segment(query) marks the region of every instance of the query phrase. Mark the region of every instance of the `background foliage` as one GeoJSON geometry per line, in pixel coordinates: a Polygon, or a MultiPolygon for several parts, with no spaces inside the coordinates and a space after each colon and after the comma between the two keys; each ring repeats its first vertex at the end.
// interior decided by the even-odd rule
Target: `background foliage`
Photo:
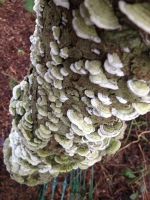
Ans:
{"type": "Polygon", "coordinates": [[[24,4],[27,11],[28,10],[29,12],[33,12],[34,0],[24,0],[24,4]]]}

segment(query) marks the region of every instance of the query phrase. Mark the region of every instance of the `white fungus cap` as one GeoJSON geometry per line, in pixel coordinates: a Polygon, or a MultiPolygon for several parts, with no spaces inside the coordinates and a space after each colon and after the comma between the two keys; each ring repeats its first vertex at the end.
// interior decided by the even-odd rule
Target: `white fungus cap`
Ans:
{"type": "Polygon", "coordinates": [[[62,91],[61,89],[60,94],[59,100],[62,102],[64,102],[68,100],[70,98],[68,98],[63,90],[62,91]]]}
{"type": "Polygon", "coordinates": [[[21,95],[21,86],[20,85],[16,85],[13,89],[13,97],[16,101],[21,95]]]}
{"type": "Polygon", "coordinates": [[[83,133],[88,134],[92,132],[94,132],[95,129],[92,124],[88,124],[84,121],[83,116],[83,115],[70,109],[67,111],[67,116],[71,122],[77,126],[83,133]]]}
{"type": "Polygon", "coordinates": [[[90,16],[88,11],[84,4],[85,3],[81,3],[79,8],[80,12],[80,14],[84,20],[86,25],[91,26],[89,25],[93,25],[93,23],[90,19],[90,16]]]}
{"type": "Polygon", "coordinates": [[[46,64],[46,65],[49,69],[53,69],[51,68],[55,65],[52,65],[51,61],[48,61],[46,64]]]}
{"type": "Polygon", "coordinates": [[[122,51],[126,53],[130,53],[130,49],[128,47],[124,47],[123,46],[122,51]]]}
{"type": "Polygon", "coordinates": [[[58,79],[54,78],[53,79],[53,83],[54,87],[60,90],[62,89],[62,81],[58,79]]]}
{"type": "Polygon", "coordinates": [[[61,6],[65,8],[69,9],[70,5],[68,0],[53,0],[53,1],[57,6],[61,6]]]}
{"type": "Polygon", "coordinates": [[[100,50],[98,49],[91,49],[91,52],[96,53],[94,54],[100,55],[100,50]]]}
{"type": "Polygon", "coordinates": [[[86,60],[85,65],[85,69],[89,71],[91,73],[89,74],[95,75],[99,74],[101,71],[101,61],[97,60],[90,61],[86,60]]]}
{"type": "Polygon", "coordinates": [[[35,68],[36,68],[36,72],[42,77],[44,77],[44,73],[45,74],[47,70],[45,66],[41,64],[37,64],[35,68]]]}
{"type": "Polygon", "coordinates": [[[60,73],[64,76],[68,76],[69,74],[68,70],[66,68],[62,67],[60,70],[60,73]]]}
{"type": "Polygon", "coordinates": [[[150,104],[148,103],[132,103],[132,105],[138,113],[138,114],[143,115],[150,111],[150,104]]]}
{"type": "Polygon", "coordinates": [[[68,54],[68,47],[63,47],[65,48],[60,49],[60,57],[65,58],[63,59],[67,59],[69,55],[68,54]]]}
{"type": "Polygon", "coordinates": [[[90,117],[84,117],[84,121],[88,124],[92,124],[92,121],[90,117]]]}
{"type": "Polygon", "coordinates": [[[111,65],[109,63],[107,59],[104,63],[104,67],[107,72],[114,75],[120,76],[124,76],[124,72],[122,70],[118,69],[117,69],[111,65]]]}
{"type": "Polygon", "coordinates": [[[88,10],[90,15],[90,19],[96,26],[100,28],[113,30],[116,29],[120,29],[121,27],[121,25],[119,25],[118,20],[113,11],[113,9],[112,5],[108,5],[108,3],[106,1],[102,0],[85,0],[84,3],[85,6],[88,10]]]}
{"type": "Polygon", "coordinates": [[[140,102],[149,103],[150,103],[150,94],[149,92],[146,96],[142,97],[141,96],[140,102]]]}
{"type": "Polygon", "coordinates": [[[126,101],[124,98],[117,96],[116,97],[120,103],[125,104],[127,103],[127,99],[126,101]]]}
{"type": "Polygon", "coordinates": [[[61,64],[62,62],[62,58],[58,55],[54,55],[51,51],[50,53],[52,60],[52,62],[51,63],[56,66],[57,65],[61,64]]]}
{"type": "Polygon", "coordinates": [[[42,17],[42,14],[41,14],[43,10],[44,4],[45,6],[45,1],[42,0],[42,1],[35,0],[34,3],[33,9],[36,13],[38,15],[42,17]]]}
{"type": "Polygon", "coordinates": [[[100,135],[96,132],[95,132],[85,135],[85,137],[88,141],[89,142],[99,142],[101,139],[100,135]]]}
{"type": "Polygon", "coordinates": [[[54,55],[58,55],[59,53],[59,48],[57,43],[55,42],[50,42],[51,53],[54,55]]]}
{"type": "Polygon", "coordinates": [[[20,86],[21,90],[28,91],[29,85],[27,81],[24,80],[20,82],[20,86]]]}
{"type": "Polygon", "coordinates": [[[108,80],[102,70],[97,74],[95,75],[90,74],[89,79],[92,83],[98,84],[105,83],[106,82],[107,84],[108,80]]]}
{"type": "Polygon", "coordinates": [[[144,96],[148,95],[148,94],[150,91],[150,89],[147,84],[146,81],[142,80],[128,80],[127,83],[127,85],[130,91],[135,95],[140,97],[144,97],[144,96]]]}
{"type": "Polygon", "coordinates": [[[53,35],[54,39],[58,42],[60,38],[60,27],[56,26],[54,26],[52,27],[53,35]]]}
{"type": "Polygon", "coordinates": [[[109,97],[108,96],[103,94],[99,92],[98,94],[98,98],[104,105],[108,105],[112,104],[112,103],[109,97]]]}
{"type": "Polygon", "coordinates": [[[65,149],[67,149],[71,147],[72,147],[73,143],[73,139],[69,139],[64,136],[58,135],[60,134],[55,134],[54,137],[57,142],[65,149]]]}
{"type": "Polygon", "coordinates": [[[103,82],[98,85],[105,88],[113,89],[111,90],[115,90],[119,89],[118,84],[117,86],[117,81],[112,79],[108,79],[108,81],[103,83],[103,82]]]}
{"type": "Polygon", "coordinates": [[[121,131],[125,130],[126,126],[127,125],[123,122],[125,121],[117,121],[111,124],[106,124],[100,125],[100,128],[98,130],[98,134],[103,138],[111,138],[115,137],[120,134],[121,131]]]}
{"type": "Polygon", "coordinates": [[[121,67],[122,69],[123,65],[118,55],[115,53],[112,54],[108,53],[107,58],[107,60],[105,60],[104,65],[105,70],[109,73],[112,74],[119,76],[124,76],[124,72],[120,69],[121,67]]]}
{"type": "Polygon", "coordinates": [[[79,136],[84,136],[85,134],[83,131],[78,128],[75,124],[71,123],[71,130],[70,128],[71,131],[79,136]]]}
{"type": "Polygon", "coordinates": [[[100,102],[98,98],[92,98],[91,101],[91,103],[94,109],[93,110],[93,114],[97,115],[95,116],[100,116],[106,118],[108,118],[112,116],[110,109],[111,108],[107,105],[105,105],[101,102],[100,102]]]}
{"type": "Polygon", "coordinates": [[[117,80],[115,79],[107,79],[107,78],[101,68],[101,71],[96,75],[94,75],[90,74],[89,79],[91,82],[97,84],[101,87],[108,88],[113,90],[117,90],[118,89],[117,80]]]}
{"type": "Polygon", "coordinates": [[[49,72],[46,72],[44,75],[44,80],[48,83],[52,83],[53,81],[53,79],[51,77],[49,72]]]}
{"type": "Polygon", "coordinates": [[[119,1],[119,7],[122,12],[135,24],[140,28],[146,32],[150,34],[150,3],[145,2],[143,3],[127,4],[127,3],[123,1],[119,1]]]}
{"type": "Polygon", "coordinates": [[[87,72],[80,63],[80,61],[79,61],[75,63],[73,63],[70,65],[70,69],[75,73],[81,74],[85,74],[83,75],[87,74],[87,72]]]}
{"type": "Polygon", "coordinates": [[[37,16],[36,21],[35,19],[36,24],[39,28],[43,29],[43,22],[41,17],[39,16],[37,16]]]}
{"type": "Polygon", "coordinates": [[[124,121],[129,121],[138,117],[139,115],[139,113],[130,105],[127,107],[123,107],[123,108],[118,110],[114,108],[112,108],[112,115],[113,115],[120,119],[124,121]]]}
{"type": "Polygon", "coordinates": [[[66,138],[71,139],[75,138],[74,137],[74,134],[70,132],[71,133],[66,133],[66,138]]]}
{"type": "Polygon", "coordinates": [[[87,97],[91,98],[95,97],[94,92],[95,91],[89,90],[85,90],[84,92],[87,97]]]}
{"type": "Polygon", "coordinates": [[[108,56],[107,54],[109,65],[110,63],[113,67],[118,68],[122,68],[123,66],[123,65],[118,55],[116,54],[118,53],[114,53],[112,54],[108,53],[108,56]]]}
{"type": "Polygon", "coordinates": [[[94,26],[89,26],[85,24],[84,19],[80,16],[79,12],[77,15],[74,13],[79,11],[73,11],[73,17],[74,15],[72,22],[73,28],[76,33],[77,36],[84,39],[88,39],[93,41],[97,43],[100,43],[101,41],[97,34],[96,30],[94,26]]]}
{"type": "Polygon", "coordinates": [[[59,80],[63,80],[63,76],[60,72],[60,68],[56,66],[54,67],[52,67],[51,71],[51,75],[57,79],[59,80]]]}
{"type": "Polygon", "coordinates": [[[75,69],[78,70],[84,69],[84,61],[82,60],[78,60],[80,61],[75,62],[74,67],[75,65],[75,69]]]}

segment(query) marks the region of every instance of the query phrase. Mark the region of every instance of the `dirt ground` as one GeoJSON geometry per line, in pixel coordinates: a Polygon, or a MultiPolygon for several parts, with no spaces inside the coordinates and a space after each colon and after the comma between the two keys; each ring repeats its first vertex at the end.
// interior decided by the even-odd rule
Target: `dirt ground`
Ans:
{"type": "MultiPolygon", "coordinates": [[[[10,98],[12,94],[11,90],[27,73],[30,61],[29,59],[30,47],[29,36],[33,34],[35,17],[34,14],[27,12],[24,7],[22,0],[6,0],[5,3],[0,3],[0,200],[37,200],[39,186],[33,187],[29,187],[20,184],[15,181],[11,180],[9,175],[3,162],[3,158],[2,149],[4,140],[8,137],[11,126],[11,117],[8,110],[10,98]]],[[[125,137],[122,141],[122,147],[119,153],[112,157],[105,158],[94,166],[94,184],[93,199],[96,200],[146,200],[150,200],[150,113],[148,114],[128,123],[128,127],[126,132],[125,137]]],[[[56,189],[55,200],[60,199],[61,193],[60,187],[56,189]]],[[[49,195],[51,191],[51,186],[49,185],[45,194],[46,199],[50,199],[49,195]]],[[[88,168],[88,176],[90,179],[91,168],[88,168]]]]}

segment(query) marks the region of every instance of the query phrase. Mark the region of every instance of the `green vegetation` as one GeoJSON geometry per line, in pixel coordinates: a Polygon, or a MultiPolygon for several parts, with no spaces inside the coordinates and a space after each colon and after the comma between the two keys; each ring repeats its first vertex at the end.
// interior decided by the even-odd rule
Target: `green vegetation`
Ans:
{"type": "Polygon", "coordinates": [[[137,171],[134,171],[129,168],[125,168],[125,170],[123,172],[123,176],[127,177],[128,179],[126,180],[128,185],[130,186],[137,185],[139,189],[133,190],[133,192],[130,196],[130,199],[133,200],[139,199],[139,198],[146,190],[147,189],[145,184],[143,180],[146,175],[150,174],[150,170],[146,170],[148,169],[144,167],[146,166],[137,166],[137,171]]]}
{"type": "Polygon", "coordinates": [[[20,49],[18,49],[18,53],[24,53],[24,50],[20,49]]]}
{"type": "Polygon", "coordinates": [[[29,11],[29,12],[33,12],[34,0],[24,0],[25,9],[29,11]]]}
{"type": "Polygon", "coordinates": [[[0,0],[0,3],[5,3],[5,0],[0,0]]]}

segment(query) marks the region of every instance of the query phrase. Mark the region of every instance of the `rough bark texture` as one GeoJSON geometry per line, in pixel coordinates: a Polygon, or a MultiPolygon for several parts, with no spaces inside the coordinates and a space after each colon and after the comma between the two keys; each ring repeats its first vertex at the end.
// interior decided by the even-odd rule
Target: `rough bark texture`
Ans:
{"type": "Polygon", "coordinates": [[[72,26],[73,15],[71,10],[78,9],[82,1],[78,1],[70,0],[70,10],[55,5],[52,0],[35,1],[41,3],[42,12],[37,11],[39,21],[32,39],[31,56],[32,65],[29,76],[25,77],[24,82],[14,89],[13,96],[10,105],[10,111],[13,116],[12,131],[4,146],[4,157],[7,168],[12,174],[12,178],[22,183],[30,185],[34,185],[47,182],[51,176],[56,176],[61,172],[70,171],[71,169],[79,167],[84,169],[100,160],[103,155],[115,153],[120,146],[119,139],[123,138],[123,134],[126,126],[124,122],[150,111],[150,98],[147,93],[144,98],[131,92],[127,84],[129,80],[136,81],[140,81],[141,87],[149,88],[150,80],[149,38],[148,34],[138,28],[128,20],[126,16],[119,11],[117,1],[112,1],[114,11],[122,27],[120,30],[106,30],[96,27],[97,34],[101,41],[100,43],[78,37],[72,26]],[[118,89],[114,89],[102,87],[97,83],[91,82],[90,76],[93,76],[85,66],[86,60],[102,62],[99,67],[109,83],[118,87],[118,89]],[[60,36],[57,42],[59,49],[59,54],[63,48],[68,47],[67,58],[58,58],[63,60],[58,64],[54,61],[50,46],[50,42],[56,42],[53,31],[53,26],[60,27],[60,36]],[[117,55],[117,61],[123,64],[122,72],[123,76],[108,73],[105,69],[104,64],[107,59],[108,53],[111,55],[117,55]],[[63,77],[63,81],[58,78],[59,82],[57,86],[57,78],[50,71],[57,69],[59,74],[63,67],[69,73],[63,77]],[[75,72],[69,67],[80,60],[83,62],[82,71],[75,72]],[[127,103],[122,103],[115,97],[122,97],[127,103]],[[90,98],[85,91],[93,92],[94,96],[90,98]],[[62,101],[61,94],[62,90],[67,99],[62,101]],[[104,95],[105,100],[101,100],[98,93],[104,95]],[[67,23],[62,20],[62,16],[66,16],[67,23]],[[113,114],[122,112],[125,120],[118,114],[113,114]],[[140,103],[140,108],[135,108],[137,103],[140,103]],[[111,104],[107,105],[108,96],[111,104]],[[47,72],[49,77],[45,78],[47,72]],[[37,43],[37,36],[39,39],[37,43]]]}

